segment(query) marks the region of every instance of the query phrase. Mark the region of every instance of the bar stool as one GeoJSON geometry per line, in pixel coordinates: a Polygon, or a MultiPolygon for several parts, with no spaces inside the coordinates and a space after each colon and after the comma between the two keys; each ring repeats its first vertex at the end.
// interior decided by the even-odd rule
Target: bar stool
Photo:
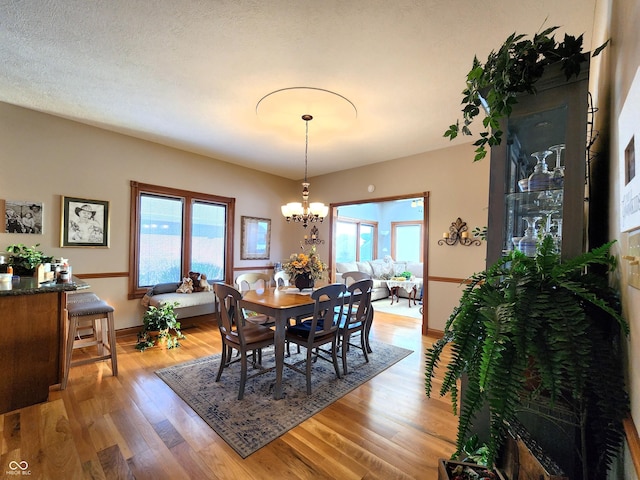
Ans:
{"type": "MultiPolygon", "coordinates": [[[[82,291],[71,291],[66,293],[66,305],[77,303],[87,303],[100,301],[100,298],[96,294],[92,292],[82,291]]],[[[76,336],[79,341],[81,338],[82,332],[88,329],[92,329],[92,335],[96,336],[95,326],[95,322],[91,322],[91,324],[83,327],[79,325],[76,331],[76,336]]],[[[66,315],[67,310],[65,308],[66,321],[69,321],[67,313],[66,315]]]]}
{"type": "MultiPolygon", "coordinates": [[[[114,320],[113,314],[114,309],[96,296],[95,300],[86,295],[67,302],[67,317],[69,324],[65,355],[65,365],[61,387],[61,391],[66,388],[69,372],[71,367],[104,360],[111,359],[111,367],[113,376],[117,376],[116,344],[114,320]],[[97,346],[97,356],[80,360],[72,361],[73,350],[93,345],[97,346]],[[76,340],[77,332],[88,322],[92,324],[86,326],[91,329],[93,334],[89,338],[76,340]]],[[[84,294],[75,294],[71,296],[84,294]]]]}
{"type": "Polygon", "coordinates": [[[71,291],[67,293],[67,301],[66,299],[67,304],[78,303],[86,303],[100,301],[99,297],[95,293],[91,292],[79,291],[71,291]]]}

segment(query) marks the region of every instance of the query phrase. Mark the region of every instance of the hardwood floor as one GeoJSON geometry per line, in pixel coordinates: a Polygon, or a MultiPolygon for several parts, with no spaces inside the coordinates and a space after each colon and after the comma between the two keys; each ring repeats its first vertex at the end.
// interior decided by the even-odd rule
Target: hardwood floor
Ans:
{"type": "Polygon", "coordinates": [[[29,478],[48,479],[331,479],[437,479],[437,460],[453,453],[457,420],[453,415],[448,398],[426,398],[424,391],[424,351],[435,339],[421,336],[420,320],[376,312],[371,338],[414,350],[413,354],[245,459],[239,456],[153,372],[159,368],[220,352],[219,332],[214,322],[201,323],[183,331],[188,336],[180,348],[167,351],[154,348],[141,353],[135,350],[135,335],[117,337],[119,376],[113,378],[107,362],[72,368],[66,391],[51,390],[48,402],[12,412],[0,416],[0,478],[15,478],[30,473],[29,478]]]}

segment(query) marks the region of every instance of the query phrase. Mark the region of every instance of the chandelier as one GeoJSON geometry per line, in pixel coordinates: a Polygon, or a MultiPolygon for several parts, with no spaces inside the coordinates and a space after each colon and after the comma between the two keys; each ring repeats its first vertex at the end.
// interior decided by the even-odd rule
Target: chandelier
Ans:
{"type": "Polygon", "coordinates": [[[308,145],[308,122],[314,118],[310,115],[306,114],[301,117],[305,122],[306,129],[305,140],[305,164],[304,179],[302,193],[302,203],[298,202],[292,202],[285,205],[281,206],[282,213],[288,222],[295,222],[302,223],[305,229],[309,223],[318,221],[321,222],[327,216],[329,208],[320,202],[315,202],[309,203],[309,184],[307,181],[307,167],[308,145]]]}

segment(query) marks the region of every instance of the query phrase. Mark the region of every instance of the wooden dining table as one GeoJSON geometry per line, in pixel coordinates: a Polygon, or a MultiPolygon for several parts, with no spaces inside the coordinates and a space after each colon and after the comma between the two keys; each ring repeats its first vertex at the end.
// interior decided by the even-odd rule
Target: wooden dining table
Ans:
{"type": "MultiPolygon", "coordinates": [[[[249,290],[244,293],[241,303],[242,308],[264,314],[275,319],[275,338],[274,342],[276,366],[276,381],[274,389],[274,399],[283,399],[282,379],[284,366],[286,330],[290,318],[294,319],[313,315],[315,301],[310,297],[311,290],[300,293],[296,287],[283,287],[275,288],[271,287],[266,289],[249,290]]],[[[349,300],[345,298],[345,306],[349,300]]]]}

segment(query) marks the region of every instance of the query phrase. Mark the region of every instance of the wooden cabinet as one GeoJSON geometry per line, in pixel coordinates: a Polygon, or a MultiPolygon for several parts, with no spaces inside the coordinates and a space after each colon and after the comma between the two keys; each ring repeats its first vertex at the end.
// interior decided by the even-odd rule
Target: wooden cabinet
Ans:
{"type": "MultiPolygon", "coordinates": [[[[548,67],[544,77],[536,84],[537,93],[519,96],[511,115],[500,124],[504,133],[501,145],[491,148],[490,184],[487,241],[487,265],[491,265],[511,250],[518,249],[527,254],[535,255],[535,241],[547,234],[552,235],[563,259],[575,257],[588,249],[589,188],[591,180],[588,170],[587,148],[591,110],[589,106],[588,81],[588,63],[583,63],[581,75],[567,80],[558,66],[548,67]],[[548,171],[543,180],[531,177],[537,157],[546,157],[548,171]],[[553,172],[557,166],[563,168],[563,172],[553,172]],[[521,188],[528,182],[528,189],[521,188]],[[560,164],[556,164],[559,152],[560,164]],[[523,241],[523,237],[534,242],[523,241]]],[[[574,450],[575,430],[564,432],[553,422],[544,420],[544,415],[534,413],[519,416],[520,421],[546,454],[558,463],[570,479],[576,470],[574,450]]],[[[489,413],[485,411],[476,421],[474,428],[481,436],[489,413]]],[[[560,416],[557,408],[553,415],[560,416]]]]}
{"type": "Polygon", "coordinates": [[[61,364],[61,351],[63,331],[62,316],[62,292],[55,291],[37,294],[0,296],[1,325],[0,330],[0,363],[2,370],[0,377],[0,414],[37,403],[47,401],[50,386],[60,382],[61,364]]]}
{"type": "Polygon", "coordinates": [[[586,156],[588,117],[588,63],[584,63],[579,77],[574,77],[567,81],[559,66],[551,66],[537,85],[537,94],[520,96],[509,118],[502,122],[503,138],[501,145],[491,148],[490,188],[487,239],[488,244],[487,265],[492,264],[507,252],[515,248],[523,250],[532,246],[524,238],[538,237],[543,233],[549,233],[556,239],[563,258],[570,258],[584,252],[586,244],[586,189],[587,185],[586,156]],[[549,174],[531,179],[530,191],[522,189],[534,171],[535,155],[546,158],[549,174]],[[558,155],[561,162],[557,166],[558,155]]]}

